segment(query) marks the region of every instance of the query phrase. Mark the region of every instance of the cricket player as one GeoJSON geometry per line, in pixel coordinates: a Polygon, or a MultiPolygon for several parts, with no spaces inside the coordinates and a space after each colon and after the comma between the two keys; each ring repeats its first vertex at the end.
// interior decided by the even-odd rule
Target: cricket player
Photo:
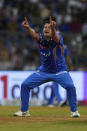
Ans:
{"type": "Polygon", "coordinates": [[[39,34],[35,32],[35,30],[31,28],[28,21],[26,17],[22,24],[22,26],[26,28],[28,32],[30,37],[37,41],[39,47],[41,59],[41,65],[37,71],[32,74],[26,79],[24,81],[21,86],[21,106],[20,111],[19,111],[15,113],[14,112],[14,116],[30,116],[29,111],[29,100],[30,90],[38,86],[39,86],[44,83],[51,81],[57,82],[59,84],[64,88],[67,90],[69,103],[70,107],[71,115],[73,117],[79,117],[80,115],[78,112],[77,108],[76,91],[75,87],[71,78],[67,70],[67,65],[66,67],[65,61],[63,49],[63,39],[61,35],[56,33],[56,27],[55,29],[56,22],[52,20],[52,17],[50,16],[49,20],[44,23],[43,31],[39,36],[39,34]]]}

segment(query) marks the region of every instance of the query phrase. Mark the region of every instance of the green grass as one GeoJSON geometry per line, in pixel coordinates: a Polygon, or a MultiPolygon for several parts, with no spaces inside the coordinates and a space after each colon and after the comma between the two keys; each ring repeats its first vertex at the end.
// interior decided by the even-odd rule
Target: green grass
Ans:
{"type": "Polygon", "coordinates": [[[29,117],[13,117],[13,113],[19,110],[19,107],[15,107],[0,106],[0,131],[86,131],[87,129],[87,107],[79,107],[79,111],[81,115],[81,117],[79,118],[71,118],[70,116],[70,112],[69,107],[61,107],[63,108],[57,107],[50,108],[48,107],[30,107],[30,112],[31,116],[29,117]]]}

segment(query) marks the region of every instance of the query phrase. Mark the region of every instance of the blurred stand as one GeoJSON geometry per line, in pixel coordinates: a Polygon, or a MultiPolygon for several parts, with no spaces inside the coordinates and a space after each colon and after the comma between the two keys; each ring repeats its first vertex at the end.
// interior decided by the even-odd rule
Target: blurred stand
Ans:
{"type": "Polygon", "coordinates": [[[63,35],[64,37],[64,43],[68,43],[67,44],[72,55],[71,56],[72,61],[74,64],[75,69],[73,70],[87,70],[87,60],[86,62],[87,56],[87,6],[87,0],[43,0],[8,0],[10,1],[4,0],[0,0],[0,69],[3,70],[26,70],[35,69],[40,63],[39,58],[38,60],[39,54],[38,47],[28,36],[28,35],[23,27],[22,29],[21,23],[24,17],[27,16],[31,24],[31,27],[36,28],[34,29],[38,32],[42,31],[40,29],[42,26],[44,18],[48,16],[53,15],[56,17],[58,23],[57,27],[63,35]],[[12,48],[16,48],[16,50],[14,49],[12,48]]]}

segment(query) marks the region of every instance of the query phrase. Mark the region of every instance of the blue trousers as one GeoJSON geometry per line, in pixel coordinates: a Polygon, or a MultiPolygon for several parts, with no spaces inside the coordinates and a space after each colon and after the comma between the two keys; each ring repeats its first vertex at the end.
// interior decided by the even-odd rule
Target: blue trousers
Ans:
{"type": "Polygon", "coordinates": [[[74,86],[73,82],[68,72],[66,71],[61,72],[57,73],[53,73],[39,72],[36,71],[36,72],[32,74],[22,83],[21,88],[21,111],[23,111],[23,112],[28,110],[29,108],[29,100],[30,90],[41,85],[41,84],[51,81],[56,82],[61,85],[61,86],[67,90],[67,94],[70,107],[70,109],[73,113],[74,112],[77,110],[76,94],[76,90],[74,86]]]}

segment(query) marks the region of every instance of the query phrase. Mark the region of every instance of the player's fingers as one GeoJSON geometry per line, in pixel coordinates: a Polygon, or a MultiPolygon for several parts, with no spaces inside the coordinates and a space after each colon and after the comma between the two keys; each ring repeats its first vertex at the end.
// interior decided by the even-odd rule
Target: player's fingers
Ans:
{"type": "Polygon", "coordinates": [[[53,25],[56,26],[56,22],[53,22],[53,25]]]}
{"type": "Polygon", "coordinates": [[[27,17],[24,18],[27,23],[28,23],[27,17]]]}
{"type": "Polygon", "coordinates": [[[52,24],[52,19],[50,15],[49,21],[50,19],[50,24],[52,24]]]}
{"type": "Polygon", "coordinates": [[[22,26],[25,26],[26,24],[26,22],[24,20],[22,23],[22,26]]]}
{"type": "Polygon", "coordinates": [[[24,21],[23,20],[22,25],[24,25],[24,21]]]}
{"type": "Polygon", "coordinates": [[[54,26],[54,22],[52,20],[51,22],[51,26],[54,26]]]}

